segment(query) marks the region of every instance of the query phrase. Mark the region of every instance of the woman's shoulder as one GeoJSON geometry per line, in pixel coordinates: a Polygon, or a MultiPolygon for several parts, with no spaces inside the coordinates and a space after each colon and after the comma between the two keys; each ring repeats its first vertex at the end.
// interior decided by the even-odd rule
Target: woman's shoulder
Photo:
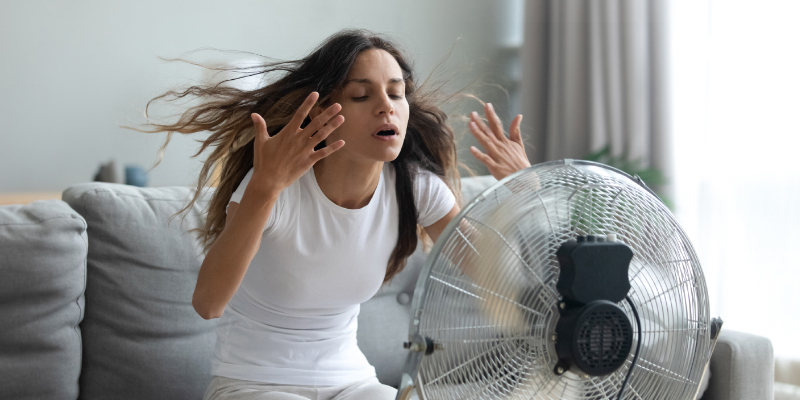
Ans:
{"type": "MultiPolygon", "coordinates": [[[[250,184],[254,173],[254,168],[251,167],[245,175],[234,191],[229,202],[240,202],[248,185],[250,184]]],[[[308,172],[299,179],[294,182],[283,190],[281,192],[278,199],[279,202],[286,202],[286,199],[299,196],[301,180],[309,180],[308,172]]]]}
{"type": "Polygon", "coordinates": [[[435,172],[420,165],[417,165],[415,174],[416,178],[416,184],[426,186],[432,185],[445,184],[445,177],[436,172],[435,172]]]}

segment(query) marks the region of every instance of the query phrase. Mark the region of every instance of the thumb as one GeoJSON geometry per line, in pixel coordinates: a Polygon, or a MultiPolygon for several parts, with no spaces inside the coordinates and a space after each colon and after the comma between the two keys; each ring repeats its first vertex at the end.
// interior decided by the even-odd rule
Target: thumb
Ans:
{"type": "Polygon", "coordinates": [[[253,121],[255,132],[255,136],[257,140],[266,141],[270,139],[267,129],[265,120],[257,113],[252,113],[251,117],[253,121]]]}
{"type": "Polygon", "coordinates": [[[520,127],[523,116],[519,113],[514,119],[511,124],[509,131],[509,139],[515,142],[522,144],[521,131],[520,127]]]}

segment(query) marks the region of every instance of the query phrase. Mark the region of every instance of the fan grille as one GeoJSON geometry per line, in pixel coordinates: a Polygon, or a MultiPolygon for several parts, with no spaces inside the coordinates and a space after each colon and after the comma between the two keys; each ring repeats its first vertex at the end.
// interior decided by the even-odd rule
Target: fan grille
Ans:
{"type": "Polygon", "coordinates": [[[627,321],[625,315],[610,311],[600,311],[592,313],[584,319],[578,328],[577,342],[578,356],[587,367],[595,370],[599,369],[616,368],[626,360],[632,344],[632,337],[631,326],[627,321]]]}
{"type": "MultiPolygon", "coordinates": [[[[540,164],[494,186],[470,203],[444,233],[421,275],[413,304],[415,316],[410,333],[430,337],[445,348],[421,359],[418,384],[428,399],[615,399],[633,357],[628,351],[615,355],[623,360],[622,368],[605,376],[583,377],[570,371],[558,376],[552,372],[558,360],[552,339],[559,316],[557,284],[559,265],[555,255],[560,244],[579,235],[614,235],[634,250],[629,272],[632,289],[629,294],[641,317],[643,334],[640,356],[626,392],[626,399],[669,400],[691,398],[697,388],[710,348],[707,288],[697,258],[687,237],[667,209],[658,199],[626,176],[592,162],[559,162],[540,164]]],[[[585,345],[585,355],[616,351],[616,343],[589,341],[585,345]]],[[[615,325],[604,322],[587,334],[596,336],[615,325]]],[[[631,321],[634,317],[628,305],[624,302],[617,304],[631,321]]],[[[635,332],[633,347],[640,336],[635,332]]]]}

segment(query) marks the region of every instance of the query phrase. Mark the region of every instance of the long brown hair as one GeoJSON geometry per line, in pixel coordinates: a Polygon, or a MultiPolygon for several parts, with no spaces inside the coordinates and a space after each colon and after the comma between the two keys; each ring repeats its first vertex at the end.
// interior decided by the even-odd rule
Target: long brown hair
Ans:
{"type": "Polygon", "coordinates": [[[274,82],[255,90],[244,90],[223,85],[195,85],[179,91],[169,91],[149,101],[147,107],[155,100],[173,101],[183,99],[201,100],[201,104],[191,107],[181,114],[177,122],[169,124],[147,123],[152,129],[135,129],[147,133],[168,132],[166,140],[158,153],[161,157],[173,133],[191,134],[203,131],[211,132],[194,158],[209,148],[213,149],[201,169],[194,197],[177,215],[191,208],[213,177],[209,173],[221,166],[219,181],[208,205],[208,212],[204,228],[191,230],[198,232],[206,253],[225,227],[227,206],[231,196],[253,165],[254,155],[254,134],[251,113],[259,113],[265,120],[271,135],[277,133],[287,124],[306,97],[314,90],[320,93],[320,105],[328,105],[335,90],[339,89],[358,55],[365,50],[378,49],[388,52],[399,63],[405,82],[405,94],[409,104],[409,118],[406,136],[399,156],[392,162],[396,173],[396,192],[399,209],[399,237],[387,267],[384,283],[400,272],[418,244],[418,234],[424,238],[426,233],[417,224],[418,213],[414,201],[414,184],[418,167],[430,171],[441,177],[461,204],[459,166],[453,129],[448,125],[448,115],[437,106],[452,97],[443,94],[442,84],[427,88],[428,80],[417,88],[412,68],[398,47],[389,40],[371,32],[362,30],[343,30],[329,37],[303,59],[267,63],[254,67],[203,67],[240,73],[239,79],[251,76],[278,76],[274,82]]]}

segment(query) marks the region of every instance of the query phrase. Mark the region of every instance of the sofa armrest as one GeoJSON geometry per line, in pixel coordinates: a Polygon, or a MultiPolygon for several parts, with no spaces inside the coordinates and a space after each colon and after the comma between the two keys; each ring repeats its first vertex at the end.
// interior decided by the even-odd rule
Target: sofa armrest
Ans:
{"type": "Polygon", "coordinates": [[[711,373],[708,388],[703,397],[704,400],[773,400],[774,364],[773,350],[771,341],[767,338],[751,334],[723,329],[712,356],[710,368],[711,373]]]}

